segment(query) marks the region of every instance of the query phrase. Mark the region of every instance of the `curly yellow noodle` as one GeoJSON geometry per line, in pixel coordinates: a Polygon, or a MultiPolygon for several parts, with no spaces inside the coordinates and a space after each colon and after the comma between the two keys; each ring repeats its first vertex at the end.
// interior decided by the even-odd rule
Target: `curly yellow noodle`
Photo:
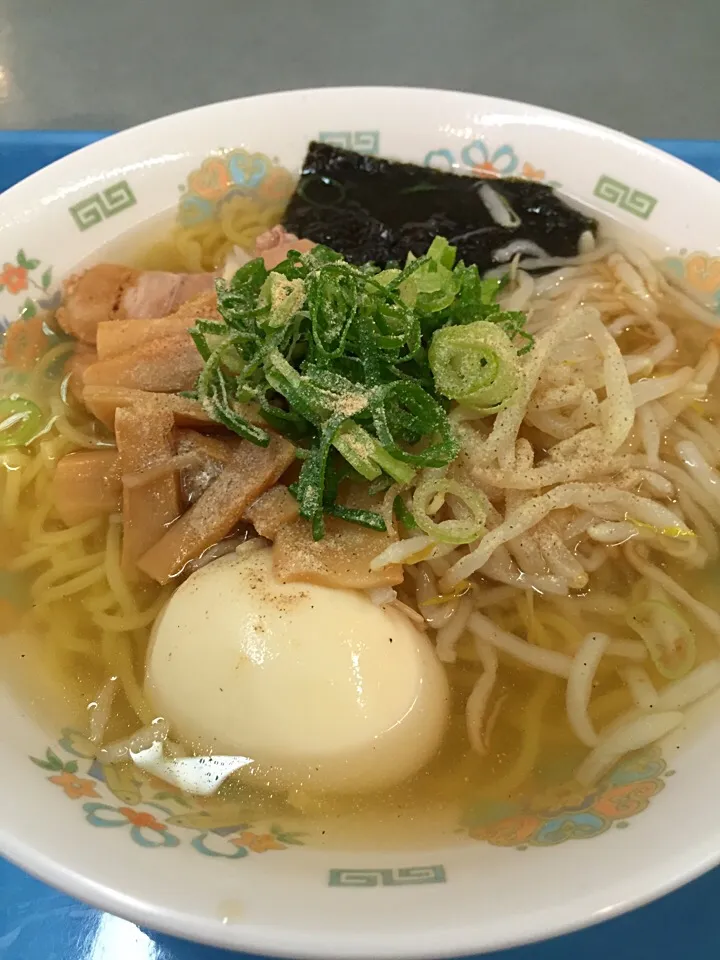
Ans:
{"type": "Polygon", "coordinates": [[[9,458],[5,458],[4,469],[5,480],[2,498],[0,502],[0,518],[5,525],[12,528],[18,511],[22,482],[21,484],[22,463],[16,459],[12,464],[8,462],[9,458]]]}
{"type": "Polygon", "coordinates": [[[258,236],[279,222],[294,188],[294,179],[289,172],[280,167],[273,167],[269,175],[272,180],[272,189],[263,194],[262,184],[257,195],[232,194],[217,202],[216,216],[196,225],[186,227],[177,222],[168,237],[149,245],[140,259],[144,268],[190,272],[210,272],[221,268],[233,247],[237,246],[251,254],[258,236]]]}
{"type": "Polygon", "coordinates": [[[168,593],[162,593],[158,599],[145,610],[134,615],[118,615],[108,614],[97,609],[93,611],[93,618],[98,625],[109,633],[120,633],[133,632],[150,626],[168,599],[168,593]]]}
{"type": "MultiPolygon", "coordinates": [[[[546,610],[542,610],[537,613],[538,618],[547,632],[559,636],[564,642],[565,648],[565,652],[574,651],[582,640],[582,635],[573,625],[561,616],[546,610]]],[[[560,644],[550,644],[557,648],[563,646],[560,644]]]]}
{"type": "Polygon", "coordinates": [[[59,396],[51,400],[51,409],[55,418],[53,425],[58,434],[76,447],[92,449],[112,447],[114,445],[111,441],[82,430],[71,423],[67,415],[67,407],[59,396]]]}
{"type": "Polygon", "coordinates": [[[63,686],[93,697],[97,690],[92,688],[114,674],[120,678],[126,699],[140,723],[146,723],[150,713],[132,667],[134,651],[143,652],[148,629],[166,596],[153,587],[138,588],[128,583],[121,570],[121,525],[115,519],[95,519],[66,528],[53,511],[52,478],[59,457],[79,448],[94,448],[108,443],[93,435],[94,426],[88,416],[72,410],[63,402],[60,382],[49,380],[47,375],[68,351],[66,343],[54,348],[40,361],[39,370],[31,385],[34,399],[51,414],[46,432],[24,451],[13,450],[0,457],[0,540],[10,533],[19,547],[4,564],[6,570],[19,574],[32,573],[32,606],[24,612],[25,626],[43,640],[43,660],[63,678],[63,686]]]}
{"type": "Polygon", "coordinates": [[[105,560],[105,575],[107,583],[117,605],[125,615],[134,615],[139,612],[131,589],[122,571],[121,560],[121,526],[114,517],[107,526],[105,560]]]}
{"type": "Polygon", "coordinates": [[[126,697],[133,710],[144,725],[152,721],[153,715],[143,695],[134,673],[131,639],[127,634],[113,634],[102,632],[101,649],[105,660],[111,669],[111,673],[117,676],[121,683],[126,697]]]}
{"type": "Polygon", "coordinates": [[[96,583],[104,578],[104,567],[93,558],[92,568],[83,572],[77,576],[71,576],[77,569],[88,568],[88,558],[82,558],[78,560],[70,560],[60,565],[60,569],[51,569],[36,579],[32,587],[32,593],[34,601],[40,601],[45,603],[71,596],[96,583]],[[63,583],[56,582],[64,579],[63,583]]]}
{"type": "Polygon", "coordinates": [[[86,610],[92,614],[105,613],[117,605],[117,600],[114,592],[108,591],[98,596],[90,596],[83,598],[82,603],[86,610]]]}
{"type": "Polygon", "coordinates": [[[50,494],[49,482],[41,485],[39,477],[35,487],[35,493],[37,500],[38,508],[30,519],[28,526],[28,533],[31,539],[38,543],[38,539],[43,532],[50,516],[53,510],[53,506],[50,494]]]}
{"type": "Polygon", "coordinates": [[[283,212],[284,204],[265,207],[254,198],[242,196],[237,196],[232,198],[222,206],[220,214],[220,226],[226,238],[230,241],[231,245],[236,245],[248,251],[252,249],[257,237],[279,221],[283,212]]]}
{"type": "Polygon", "coordinates": [[[39,456],[30,458],[29,463],[23,465],[23,469],[19,470],[20,489],[23,490],[35,480],[41,472],[43,468],[43,459],[39,456]]]}
{"type": "Polygon", "coordinates": [[[532,695],[526,701],[520,726],[520,732],[522,737],[520,750],[512,766],[508,771],[482,790],[477,796],[505,798],[511,795],[527,781],[535,768],[540,751],[542,732],[542,713],[558,683],[557,678],[549,675],[542,675],[532,695]]]}
{"type": "Polygon", "coordinates": [[[68,528],[48,531],[44,530],[37,536],[38,543],[47,544],[52,547],[56,547],[64,543],[70,543],[80,541],[91,536],[102,529],[102,521],[98,519],[91,519],[81,524],[68,528]]]}
{"type": "Polygon", "coordinates": [[[232,244],[224,234],[219,223],[215,221],[209,221],[198,226],[185,228],[177,228],[173,233],[174,242],[185,269],[190,272],[212,271],[218,267],[223,261],[232,244]]]}

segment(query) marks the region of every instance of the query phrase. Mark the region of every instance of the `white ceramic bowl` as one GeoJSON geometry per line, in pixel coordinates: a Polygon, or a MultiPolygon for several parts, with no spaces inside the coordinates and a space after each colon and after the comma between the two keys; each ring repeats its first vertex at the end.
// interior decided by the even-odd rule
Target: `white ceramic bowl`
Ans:
{"type": "MultiPolygon", "coordinates": [[[[183,807],[159,788],[114,781],[88,757],[87,744],[69,730],[42,730],[24,706],[0,692],[0,850],[24,868],[76,896],[149,927],[231,948],[293,957],[436,958],[485,951],[567,931],[626,910],[683,883],[720,860],[718,722],[707,721],[675,757],[653,755],[626,763],[593,797],[548,798],[543,811],[508,810],[471,816],[451,846],[404,851],[325,851],[291,843],[280,824],[218,825],[183,807]]],[[[720,306],[720,185],[692,168],[640,142],[588,122],[527,105],[474,95],[430,90],[355,88],[295,91],[216,104],[149,123],[92,145],[32,176],[0,197],[0,315],[12,321],[22,307],[51,299],[58,280],[103,245],[180,202],[187,222],[208,216],[219,196],[265,181],[269,157],[296,170],[312,137],[405,160],[476,171],[479,175],[510,174],[546,180],[628,227],[647,231],[676,255],[672,264],[720,306]]]]}

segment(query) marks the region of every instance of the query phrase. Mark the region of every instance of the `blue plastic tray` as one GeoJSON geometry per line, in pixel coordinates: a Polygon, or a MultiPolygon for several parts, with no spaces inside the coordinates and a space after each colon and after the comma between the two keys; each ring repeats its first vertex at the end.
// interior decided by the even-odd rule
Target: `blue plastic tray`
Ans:
{"type": "MultiPolygon", "coordinates": [[[[66,897],[0,859],[0,960],[225,960],[238,956],[152,933],[66,897]]],[[[720,957],[720,868],[675,893],[633,913],[592,928],[548,942],[491,956],[509,960],[666,960],[720,957]]],[[[0,191],[58,158],[108,134],[99,132],[0,132],[0,191]]],[[[658,146],[720,179],[720,141],[652,141],[658,146]]]]}

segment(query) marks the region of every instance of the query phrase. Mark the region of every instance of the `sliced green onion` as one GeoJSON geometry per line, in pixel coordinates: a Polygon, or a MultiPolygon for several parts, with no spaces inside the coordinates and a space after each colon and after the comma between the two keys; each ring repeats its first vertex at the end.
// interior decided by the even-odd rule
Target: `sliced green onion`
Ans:
{"type": "MultiPolygon", "coordinates": [[[[350,513],[335,504],[340,473],[345,462],[375,490],[394,482],[406,485],[414,481],[417,468],[445,468],[457,455],[460,447],[448,416],[446,399],[470,403],[482,412],[498,412],[513,393],[519,349],[510,342],[521,336],[531,344],[522,312],[503,310],[496,300],[503,281],[481,279],[477,267],[456,263],[456,250],[444,237],[436,237],[423,257],[408,256],[405,265],[380,270],[373,264],[355,265],[321,244],[305,255],[290,249],[285,260],[269,272],[259,257],[239,268],[230,281],[216,280],[219,320],[199,318],[190,332],[204,364],[196,386],[197,398],[211,417],[252,442],[267,445],[270,434],[246,419],[238,405],[253,401],[270,427],[304,444],[297,493],[302,515],[312,521],[314,537],[322,536],[323,512],[343,509],[347,518],[379,528],[376,514],[350,513]],[[478,337],[481,320],[496,332],[478,337]],[[329,457],[334,446],[343,459],[329,457]]],[[[436,525],[441,532],[468,536],[479,526],[465,497],[468,518],[436,525]]],[[[423,512],[429,525],[432,506],[426,504],[423,512]]],[[[408,513],[405,524],[415,523],[408,513]]]]}
{"type": "Polygon", "coordinates": [[[486,414],[496,413],[503,409],[515,391],[520,381],[520,365],[516,351],[506,333],[496,324],[486,321],[477,321],[466,325],[441,328],[434,335],[429,349],[428,356],[438,392],[452,400],[486,414]]]}
{"type": "Polygon", "coordinates": [[[485,495],[455,480],[441,477],[423,479],[414,491],[412,503],[412,514],[417,525],[421,530],[438,542],[461,544],[470,543],[482,536],[485,531],[485,522],[490,506],[485,495]],[[467,517],[462,519],[455,518],[436,522],[430,515],[429,511],[436,498],[443,500],[449,493],[465,505],[467,517]]]}
{"type": "Polygon", "coordinates": [[[370,482],[368,489],[368,493],[370,496],[374,496],[380,493],[383,493],[389,489],[393,484],[393,478],[381,473],[381,476],[370,482]]]}
{"type": "Polygon", "coordinates": [[[240,436],[259,446],[267,447],[270,441],[269,434],[263,429],[252,424],[233,409],[228,395],[225,377],[221,369],[224,354],[234,346],[234,335],[224,339],[207,358],[205,366],[198,379],[197,387],[198,399],[209,416],[240,436]]]}
{"type": "Polygon", "coordinates": [[[326,470],[333,438],[342,421],[341,416],[335,416],[324,425],[319,444],[311,449],[310,454],[303,464],[297,486],[297,496],[300,515],[311,521],[314,541],[322,540],[324,533],[324,499],[326,470]]]}
{"type": "Polygon", "coordinates": [[[670,602],[655,600],[647,600],[632,606],[627,617],[627,623],[642,639],[658,672],[667,679],[673,680],[683,677],[694,667],[696,659],[696,641],[694,633],[685,619],[670,602]]]}
{"type": "MultiPolygon", "coordinates": [[[[382,532],[386,531],[385,522],[381,515],[369,510],[348,507],[335,503],[325,503],[323,509],[325,514],[339,519],[382,532]]],[[[288,490],[297,500],[300,487],[298,483],[288,485],[288,490]]]]}
{"type": "Polygon", "coordinates": [[[270,386],[277,392],[284,396],[291,408],[308,421],[318,426],[330,415],[330,411],[324,404],[322,394],[302,377],[300,373],[282,356],[278,350],[272,350],[266,358],[264,366],[265,376],[270,386]]]}
{"type": "MultiPolygon", "coordinates": [[[[383,470],[399,482],[408,483],[414,477],[414,471],[388,453],[379,442],[362,427],[349,419],[348,409],[335,411],[345,423],[333,434],[332,444],[360,475],[369,480],[377,479],[383,470]]],[[[335,412],[331,409],[335,399],[310,379],[303,377],[283,358],[275,351],[268,359],[266,374],[271,386],[286,398],[293,409],[312,423],[320,425],[335,412]]]]}
{"type": "Polygon", "coordinates": [[[17,396],[10,396],[0,400],[0,450],[26,445],[36,438],[46,424],[46,418],[39,406],[30,400],[17,396]]]}
{"type": "Polygon", "coordinates": [[[371,398],[371,407],[375,429],[381,444],[391,456],[412,466],[425,467],[443,467],[456,457],[460,448],[447,415],[441,406],[415,381],[397,381],[377,388],[371,398]],[[409,427],[417,431],[419,435],[434,438],[424,449],[411,451],[403,449],[396,441],[396,435],[402,434],[409,427]]]}
{"type": "Polygon", "coordinates": [[[395,481],[402,484],[408,484],[414,479],[416,471],[404,461],[397,458],[392,455],[378,442],[374,441],[372,457],[382,470],[390,476],[395,481]]]}
{"type": "Polygon", "coordinates": [[[377,443],[363,428],[351,421],[346,421],[338,430],[333,439],[334,446],[349,464],[365,479],[371,481],[380,477],[382,472],[375,459],[377,443]]]}
{"type": "Polygon", "coordinates": [[[199,318],[195,320],[194,329],[204,334],[215,336],[224,336],[233,332],[225,322],[208,319],[199,318]]]}
{"type": "Polygon", "coordinates": [[[394,499],[393,504],[393,508],[396,518],[409,530],[417,530],[418,526],[412,514],[406,505],[401,495],[399,493],[394,499]]]}
{"type": "Polygon", "coordinates": [[[291,410],[284,410],[268,402],[267,397],[261,395],[257,399],[263,419],[277,432],[293,440],[298,440],[306,436],[309,431],[309,424],[305,419],[299,416],[291,410]]]}
{"type": "Polygon", "coordinates": [[[373,511],[362,509],[346,507],[338,504],[325,505],[325,513],[333,517],[357,524],[381,532],[386,532],[386,527],[385,522],[381,515],[373,511]]]}
{"type": "Polygon", "coordinates": [[[260,303],[266,302],[268,309],[268,314],[264,321],[269,328],[285,327],[302,307],[306,296],[305,285],[302,279],[298,278],[290,279],[277,272],[270,272],[267,277],[260,293],[260,303]]]}
{"type": "Polygon", "coordinates": [[[307,301],[311,322],[312,336],[319,353],[326,358],[337,358],[344,353],[346,340],[352,323],[359,308],[360,296],[359,289],[364,280],[356,271],[349,269],[347,264],[335,263],[324,270],[311,273],[307,280],[307,301]]]}
{"type": "Polygon", "coordinates": [[[445,266],[440,260],[426,259],[409,277],[401,282],[399,286],[400,296],[405,303],[423,314],[441,312],[452,304],[460,289],[459,281],[452,270],[445,266]]]}
{"type": "Polygon", "coordinates": [[[204,332],[197,326],[189,329],[189,333],[195,345],[203,360],[207,362],[210,358],[212,351],[208,343],[204,332]]]}
{"type": "Polygon", "coordinates": [[[436,236],[431,243],[426,255],[429,259],[437,262],[447,269],[451,270],[454,267],[457,253],[457,247],[450,245],[446,238],[440,236],[436,236]]]}
{"type": "Polygon", "coordinates": [[[394,282],[401,276],[402,272],[399,268],[390,268],[384,270],[377,274],[372,279],[373,284],[379,284],[383,286],[387,286],[394,282]]]}

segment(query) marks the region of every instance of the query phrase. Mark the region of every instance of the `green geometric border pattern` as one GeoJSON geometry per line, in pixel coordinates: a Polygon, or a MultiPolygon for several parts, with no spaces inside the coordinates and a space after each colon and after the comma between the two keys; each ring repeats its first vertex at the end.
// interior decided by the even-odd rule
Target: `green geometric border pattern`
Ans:
{"type": "Polygon", "coordinates": [[[350,149],[362,154],[375,154],[379,153],[380,131],[376,130],[368,130],[366,131],[322,131],[318,133],[317,138],[320,142],[324,142],[341,148],[350,149]]]}
{"type": "Polygon", "coordinates": [[[645,192],[635,189],[624,183],[606,175],[602,175],[597,182],[593,192],[595,196],[628,212],[644,220],[649,218],[658,202],[656,198],[645,192]]]}
{"type": "Polygon", "coordinates": [[[127,180],[123,180],[85,198],[69,208],[69,212],[79,230],[84,231],[121,212],[135,205],[137,200],[127,180]]]}
{"type": "Polygon", "coordinates": [[[333,887],[387,887],[442,883],[446,882],[446,872],[442,865],[412,867],[389,869],[333,869],[329,871],[328,886],[333,887]]]}

